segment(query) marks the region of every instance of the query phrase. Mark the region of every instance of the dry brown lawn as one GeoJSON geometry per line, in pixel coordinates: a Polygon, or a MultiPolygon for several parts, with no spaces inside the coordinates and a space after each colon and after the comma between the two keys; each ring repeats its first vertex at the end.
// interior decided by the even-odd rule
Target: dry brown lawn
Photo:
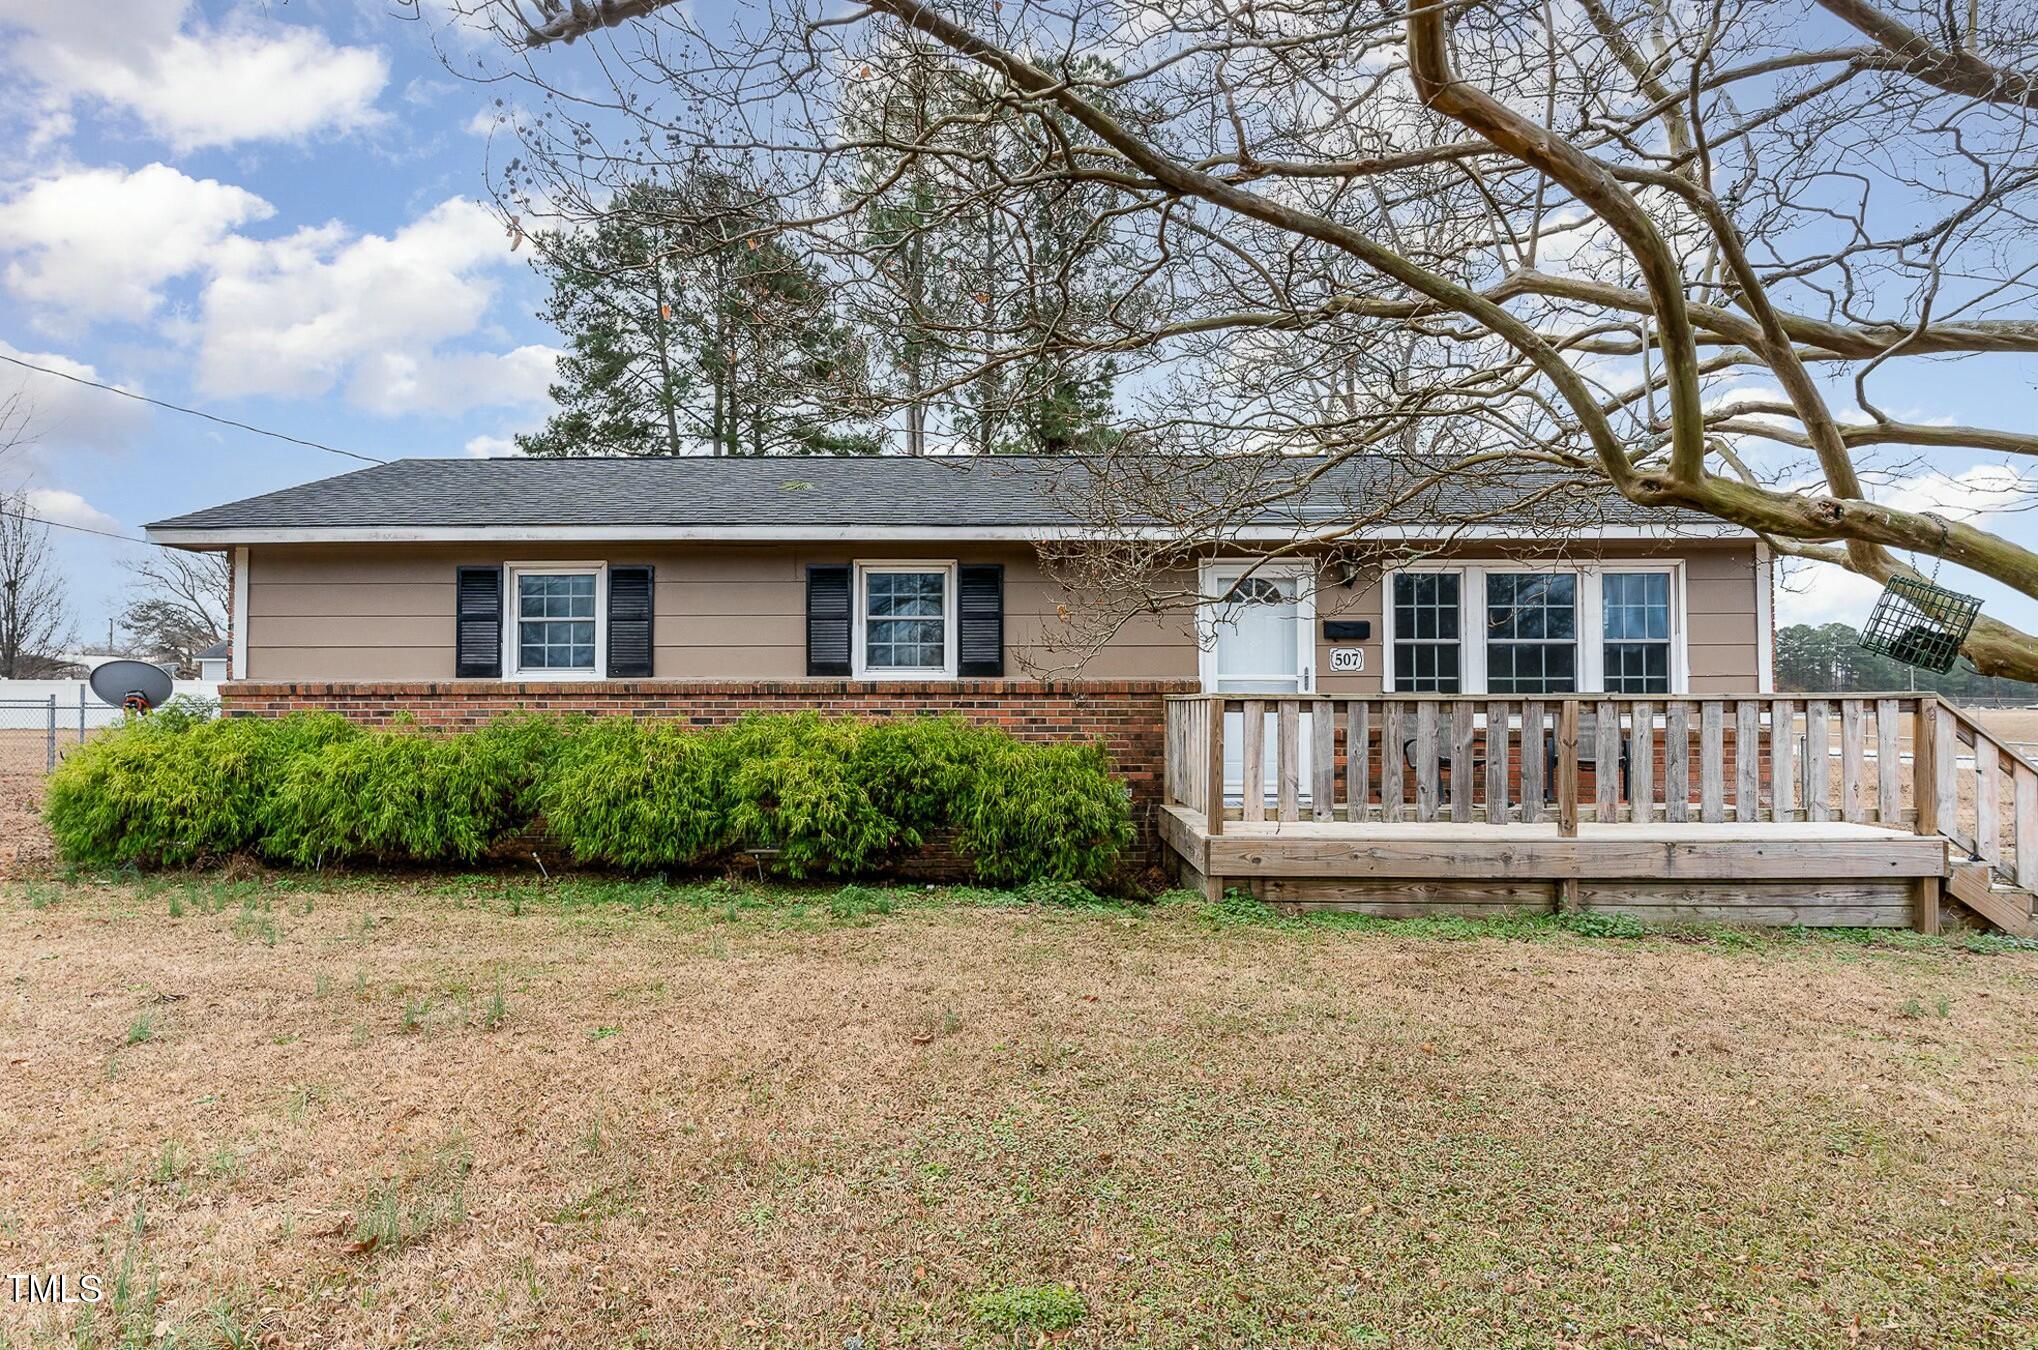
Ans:
{"type": "Polygon", "coordinates": [[[0,762],[0,879],[47,862],[54,857],[54,848],[39,815],[45,777],[40,767],[30,770],[17,769],[0,762]]]}
{"type": "Polygon", "coordinates": [[[6,1064],[0,1094],[0,1270],[127,1274],[120,1302],[58,1311],[0,1303],[0,1322],[21,1344],[111,1340],[122,1318],[139,1343],[288,1345],[1035,1344],[1023,1317],[1076,1321],[1053,1339],[1070,1345],[2031,1345],[2038,1332],[2038,954],[1905,940],[1585,938],[1552,927],[1233,922],[1191,903],[1096,911],[986,906],[940,895],[811,894],[585,883],[341,881],[15,881],[0,906],[6,1064]]]}

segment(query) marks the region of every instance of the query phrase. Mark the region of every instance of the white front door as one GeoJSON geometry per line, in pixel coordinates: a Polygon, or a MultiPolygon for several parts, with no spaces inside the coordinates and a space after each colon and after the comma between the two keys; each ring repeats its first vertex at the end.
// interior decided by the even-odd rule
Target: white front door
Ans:
{"type": "MultiPolygon", "coordinates": [[[[1205,684],[1209,692],[1256,694],[1300,694],[1313,690],[1312,598],[1307,570],[1295,564],[1211,564],[1205,575],[1206,615],[1209,637],[1205,684]]],[[[1226,796],[1241,797],[1244,777],[1242,714],[1233,712],[1224,720],[1226,796]]],[[[1278,792],[1277,715],[1269,711],[1264,728],[1263,790],[1270,801],[1278,792]]],[[[1306,795],[1309,779],[1310,718],[1305,712],[1300,731],[1298,773],[1306,795]]]]}

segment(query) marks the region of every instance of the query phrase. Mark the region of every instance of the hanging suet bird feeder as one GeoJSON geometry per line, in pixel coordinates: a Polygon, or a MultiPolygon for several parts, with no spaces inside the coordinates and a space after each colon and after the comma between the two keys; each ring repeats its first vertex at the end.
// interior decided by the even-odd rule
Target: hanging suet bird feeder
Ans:
{"type": "Polygon", "coordinates": [[[1891,577],[1860,635],[1859,646],[1910,666],[1941,673],[1951,670],[1980,610],[1980,601],[1915,576],[1901,575],[1891,577]]]}

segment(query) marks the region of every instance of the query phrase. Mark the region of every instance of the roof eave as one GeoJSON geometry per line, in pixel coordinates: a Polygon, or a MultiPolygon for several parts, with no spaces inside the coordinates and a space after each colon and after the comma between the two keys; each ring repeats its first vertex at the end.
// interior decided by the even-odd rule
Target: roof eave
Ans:
{"type": "MultiPolygon", "coordinates": [[[[167,546],[200,550],[261,545],[329,543],[384,544],[424,543],[631,542],[1056,542],[1103,538],[1163,542],[1181,535],[1164,525],[1109,530],[1068,524],[954,525],[681,525],[329,526],[188,526],[165,523],[145,527],[147,540],[167,546]]],[[[1432,540],[1542,541],[1556,538],[1637,541],[1754,539],[1752,532],[1726,522],[1610,524],[1559,535],[1538,527],[1501,525],[1373,526],[1344,537],[1369,541],[1432,540]]],[[[1274,524],[1245,526],[1223,532],[1223,540],[1241,543],[1289,544],[1338,535],[1337,525],[1327,522],[1317,526],[1274,524]]]]}

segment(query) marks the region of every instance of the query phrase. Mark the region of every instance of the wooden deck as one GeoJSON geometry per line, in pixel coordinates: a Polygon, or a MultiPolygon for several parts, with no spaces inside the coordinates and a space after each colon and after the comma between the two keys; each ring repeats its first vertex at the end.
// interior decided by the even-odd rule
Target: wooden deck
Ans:
{"type": "Polygon", "coordinates": [[[1568,907],[1652,918],[1827,926],[1912,926],[1920,922],[1923,882],[1935,887],[1948,867],[1946,840],[1897,829],[1843,822],[1583,824],[1569,837],[1554,823],[1230,822],[1214,837],[1200,814],[1178,806],[1164,811],[1162,835],[1198,884],[1242,885],[1277,906],[1355,910],[1389,916],[1568,907]]]}
{"type": "Polygon", "coordinates": [[[1159,827],[1190,883],[1212,894],[1242,886],[1283,907],[1351,909],[1389,915],[1549,907],[1749,923],[1939,928],[1941,902],[1957,901],[1974,916],[2012,932],[2033,932],[2033,894],[2026,884],[2038,870],[2038,770],[1934,696],[1634,701],[1557,696],[1531,701],[1418,696],[1337,701],[1291,696],[1203,695],[1170,700],[1167,789],[1159,827]]]}

